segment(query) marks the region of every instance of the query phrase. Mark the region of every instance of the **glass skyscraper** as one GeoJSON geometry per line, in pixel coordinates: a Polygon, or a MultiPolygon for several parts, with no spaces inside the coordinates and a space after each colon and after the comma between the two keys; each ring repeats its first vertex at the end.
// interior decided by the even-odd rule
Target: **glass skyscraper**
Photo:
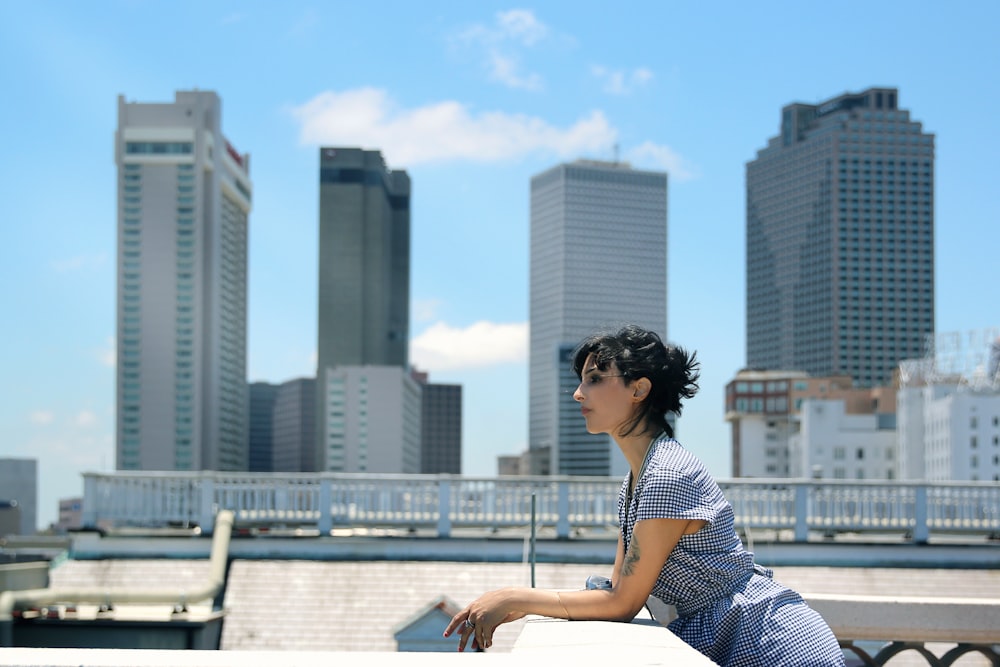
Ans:
{"type": "Polygon", "coordinates": [[[346,452],[338,434],[344,424],[332,423],[328,399],[331,368],[387,366],[408,370],[410,235],[410,179],[405,171],[388,169],[379,151],[354,148],[324,147],[320,149],[319,190],[319,260],[316,410],[317,428],[317,470],[361,470],[357,452],[346,452]]]}
{"type": "Polygon", "coordinates": [[[239,153],[221,132],[221,101],[213,91],[179,91],[173,103],[134,103],[119,97],[115,157],[118,170],[117,383],[116,464],[119,470],[247,470],[247,444],[246,319],[248,216],[252,205],[248,155],[239,153]]]}
{"type": "Polygon", "coordinates": [[[533,474],[614,475],[625,473],[624,459],[608,437],[588,434],[580,410],[571,394],[579,382],[569,368],[569,357],[575,345],[596,329],[630,322],[652,329],[667,339],[667,174],[633,169],[628,164],[582,160],[554,167],[531,178],[529,432],[529,450],[533,474]]]}
{"type": "Polygon", "coordinates": [[[783,107],[780,132],[746,166],[746,357],[749,368],[764,370],[799,370],[814,376],[849,375],[860,388],[888,383],[900,360],[923,357],[926,336],[934,329],[934,138],[899,105],[896,88],[872,88],[859,93],[847,93],[815,105],[796,103],[783,107]]]}

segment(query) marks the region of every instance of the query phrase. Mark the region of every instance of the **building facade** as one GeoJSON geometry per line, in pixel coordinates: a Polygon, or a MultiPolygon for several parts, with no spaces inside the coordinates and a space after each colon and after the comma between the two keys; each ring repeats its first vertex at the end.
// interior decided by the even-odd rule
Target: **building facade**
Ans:
{"type": "Polygon", "coordinates": [[[17,523],[17,529],[11,532],[23,535],[33,535],[38,531],[37,518],[38,494],[38,463],[36,459],[22,458],[0,458],[0,500],[4,507],[4,513],[12,517],[11,521],[4,521],[8,528],[17,523]]]}
{"type": "Polygon", "coordinates": [[[926,356],[901,362],[899,372],[899,391],[897,400],[898,434],[901,463],[901,479],[917,481],[1000,481],[1000,327],[962,332],[937,332],[928,343],[926,356]]]}
{"type": "Polygon", "coordinates": [[[899,105],[896,88],[872,88],[859,93],[847,93],[816,105],[796,103],[783,107],[780,132],[746,166],[746,359],[751,368],[802,370],[813,376],[849,375],[861,388],[888,384],[900,360],[922,357],[925,338],[934,328],[934,138],[899,105]]]}
{"type": "Polygon", "coordinates": [[[416,373],[412,374],[421,386],[421,463],[420,472],[426,474],[462,474],[462,386],[458,384],[429,383],[427,373],[416,373]]]}
{"type": "Polygon", "coordinates": [[[253,191],[249,175],[249,155],[238,152],[222,133],[221,99],[210,91],[179,91],[173,103],[135,103],[119,97],[115,157],[118,170],[117,379],[116,468],[124,470],[247,470],[246,316],[248,219],[253,191]]]}
{"type": "Polygon", "coordinates": [[[82,519],[83,497],[72,497],[70,498],[61,498],[58,502],[58,519],[54,528],[56,532],[61,533],[82,528],[82,519]]]}
{"type": "Polygon", "coordinates": [[[895,449],[896,393],[895,387],[855,388],[849,376],[811,377],[801,371],[763,371],[744,369],[726,385],[725,417],[731,428],[732,477],[785,478],[858,478],[895,479],[898,475],[897,457],[886,449],[890,444],[895,449]],[[868,451],[858,454],[859,447],[868,451]]]}
{"type": "Polygon", "coordinates": [[[316,382],[314,378],[298,378],[284,382],[279,386],[273,407],[272,434],[272,470],[276,472],[316,472],[315,435],[316,382]]]}
{"type": "Polygon", "coordinates": [[[327,402],[323,412],[327,451],[324,455],[327,471],[345,472],[398,473],[419,473],[421,464],[421,386],[408,371],[396,366],[339,366],[326,369],[323,377],[327,402]]]}
{"type": "Polygon", "coordinates": [[[274,408],[279,386],[268,382],[254,382],[249,385],[248,440],[248,471],[253,472],[269,472],[273,470],[273,434],[274,408]]]}
{"type": "Polygon", "coordinates": [[[410,232],[410,179],[405,171],[389,170],[379,152],[352,148],[320,148],[319,199],[319,256],[316,431],[318,440],[316,470],[337,470],[341,464],[327,459],[332,445],[327,427],[329,419],[326,376],[331,368],[362,366],[384,366],[406,369],[408,364],[410,232]]]}
{"type": "Polygon", "coordinates": [[[884,414],[875,413],[849,414],[846,399],[825,399],[811,398],[803,401],[796,415],[797,427],[789,438],[790,459],[794,478],[869,480],[894,480],[899,478],[899,460],[894,413],[884,414]]]}
{"type": "Polygon", "coordinates": [[[579,381],[566,366],[573,347],[598,328],[633,323],[652,329],[667,339],[667,174],[633,169],[627,164],[583,160],[558,165],[531,178],[530,286],[529,452],[549,451],[548,461],[532,455],[532,474],[616,475],[625,471],[625,460],[608,436],[588,434],[572,394],[579,381]]]}

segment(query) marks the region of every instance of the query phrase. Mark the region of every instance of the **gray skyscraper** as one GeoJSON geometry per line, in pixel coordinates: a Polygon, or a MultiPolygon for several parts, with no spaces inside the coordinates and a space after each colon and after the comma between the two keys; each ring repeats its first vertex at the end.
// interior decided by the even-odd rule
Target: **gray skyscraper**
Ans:
{"type": "Polygon", "coordinates": [[[429,383],[427,373],[413,373],[414,378],[421,384],[421,459],[420,472],[427,474],[460,474],[462,457],[462,386],[458,384],[445,384],[429,383]]]}
{"type": "Polygon", "coordinates": [[[250,157],[235,150],[221,130],[221,101],[213,91],[177,92],[173,103],[127,103],[120,95],[115,150],[118,177],[117,394],[116,468],[126,470],[247,470],[246,304],[248,216],[251,206],[250,157]]]}
{"type": "Polygon", "coordinates": [[[253,472],[273,472],[274,447],[273,438],[275,404],[280,386],[262,381],[249,384],[248,441],[248,471],[253,472]]]}
{"type": "Polygon", "coordinates": [[[803,370],[814,376],[850,375],[861,388],[887,383],[900,360],[923,357],[925,336],[934,328],[934,139],[898,105],[898,91],[893,88],[872,88],[856,94],[844,94],[816,105],[794,103],[783,108],[780,133],[746,165],[747,240],[746,271],[747,365],[754,369],[803,370]]]}
{"type": "Polygon", "coordinates": [[[358,366],[394,366],[405,370],[408,364],[409,270],[410,244],[410,181],[406,171],[389,171],[380,152],[351,148],[320,148],[319,252],[317,402],[317,470],[329,470],[327,388],[327,370],[335,367],[358,366]]]}
{"type": "Polygon", "coordinates": [[[534,473],[605,475],[623,473],[624,460],[608,437],[588,434],[577,404],[571,396],[578,381],[568,367],[570,352],[579,341],[599,327],[631,322],[647,327],[666,337],[667,277],[667,174],[631,169],[627,164],[585,161],[559,165],[535,176],[531,179],[529,443],[534,473]],[[545,466],[545,451],[549,451],[549,466],[545,466]]]}
{"type": "Polygon", "coordinates": [[[274,403],[273,418],[273,453],[271,470],[278,472],[312,472],[316,470],[315,438],[315,409],[316,405],[315,392],[316,383],[314,378],[297,378],[280,384],[274,403]]]}

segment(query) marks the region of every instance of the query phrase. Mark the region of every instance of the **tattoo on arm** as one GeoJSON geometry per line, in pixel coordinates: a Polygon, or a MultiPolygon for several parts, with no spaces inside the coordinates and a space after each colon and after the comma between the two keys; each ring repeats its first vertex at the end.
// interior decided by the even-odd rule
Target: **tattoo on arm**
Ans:
{"type": "Polygon", "coordinates": [[[621,570],[621,576],[629,576],[634,572],[634,568],[640,558],[640,547],[637,539],[634,535],[624,559],[621,570]]]}

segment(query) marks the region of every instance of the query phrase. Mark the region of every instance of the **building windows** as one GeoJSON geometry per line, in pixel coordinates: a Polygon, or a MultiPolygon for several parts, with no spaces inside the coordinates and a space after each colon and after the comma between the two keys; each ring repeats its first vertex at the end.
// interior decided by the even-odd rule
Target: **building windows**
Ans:
{"type": "Polygon", "coordinates": [[[179,154],[191,154],[193,150],[193,144],[190,142],[126,142],[126,154],[174,155],[179,154]]]}

